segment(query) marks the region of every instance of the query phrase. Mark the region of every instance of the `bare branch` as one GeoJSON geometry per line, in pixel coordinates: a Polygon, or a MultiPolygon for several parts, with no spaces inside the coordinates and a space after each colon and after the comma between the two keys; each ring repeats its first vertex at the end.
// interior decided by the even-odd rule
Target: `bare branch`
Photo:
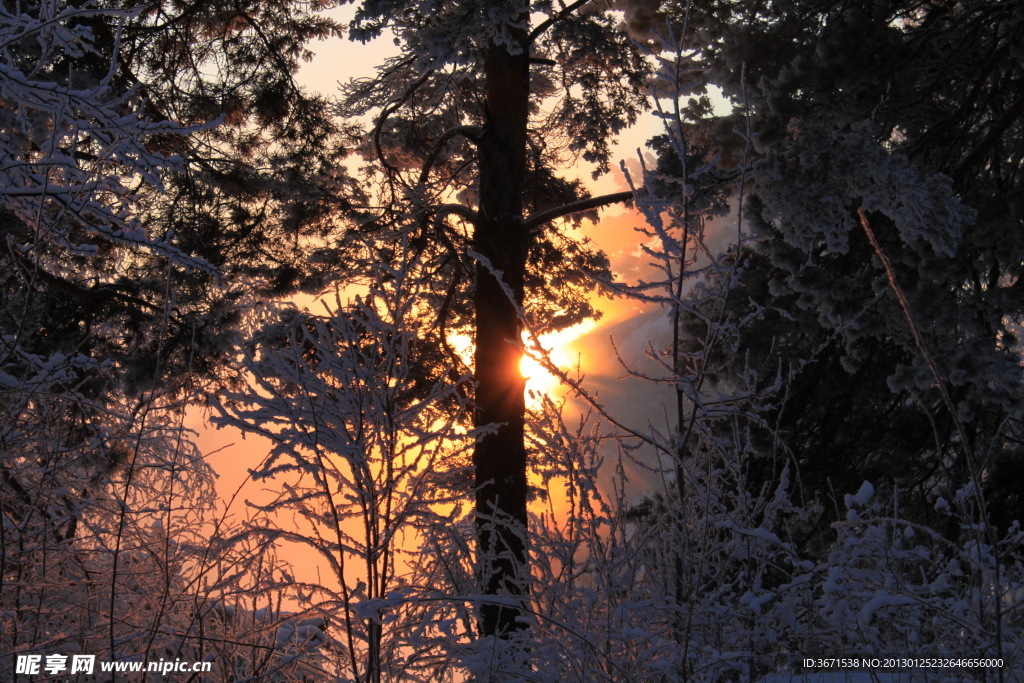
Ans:
{"type": "Polygon", "coordinates": [[[628,190],[585,199],[541,212],[531,216],[524,221],[524,227],[529,230],[533,229],[551,221],[571,215],[603,207],[612,204],[631,201],[634,194],[632,190],[628,190]]]}
{"type": "Polygon", "coordinates": [[[577,0],[563,9],[562,11],[539,24],[530,34],[528,38],[528,43],[532,44],[535,40],[556,23],[562,20],[590,1],[591,0],[577,0]]]}
{"type": "Polygon", "coordinates": [[[436,159],[445,143],[453,137],[460,135],[475,144],[479,144],[481,132],[478,126],[472,126],[464,125],[449,129],[442,134],[435,142],[428,154],[423,166],[419,179],[419,184],[423,185],[427,182],[430,170],[433,166],[436,159]]]}
{"type": "Polygon", "coordinates": [[[460,204],[449,203],[427,208],[423,217],[451,215],[457,215],[469,222],[475,224],[478,218],[477,213],[468,207],[460,204]]]}
{"type": "Polygon", "coordinates": [[[931,376],[961,440],[961,446],[965,454],[974,481],[980,481],[979,475],[974,466],[974,455],[965,429],[935,361],[926,345],[904,291],[897,281],[894,269],[887,255],[881,246],[870,224],[864,208],[858,208],[857,213],[862,227],[874,252],[881,262],[887,276],[890,287],[903,311],[917,348],[928,366],[931,376]]]}

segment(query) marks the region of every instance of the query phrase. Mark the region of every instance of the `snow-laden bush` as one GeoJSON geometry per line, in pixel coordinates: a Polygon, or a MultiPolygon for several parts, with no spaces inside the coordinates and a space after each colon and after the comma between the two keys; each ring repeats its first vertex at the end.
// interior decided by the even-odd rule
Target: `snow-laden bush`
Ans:
{"type": "Polygon", "coordinates": [[[225,680],[278,670],[280,681],[312,663],[306,643],[292,635],[283,645],[274,632],[293,622],[277,610],[259,620],[221,619],[221,605],[238,605],[247,615],[272,598],[270,591],[256,599],[250,588],[281,572],[266,548],[224,542],[231,529],[214,516],[213,474],[182,429],[184,405],[175,390],[190,385],[194,349],[174,351],[183,372],[166,383],[169,327],[179,334],[172,273],[211,267],[176,248],[171,235],[150,234],[142,219],[145,189],[160,190],[165,173],[181,169],[181,160],[165,151],[196,129],[153,118],[143,93],[121,69],[119,36],[123,25],[141,12],[43,0],[35,3],[6,3],[0,10],[0,376],[0,650],[0,679],[13,680],[17,656],[90,654],[103,661],[220,660],[225,680]],[[157,282],[152,289],[132,287],[141,280],[157,282]]]}
{"type": "Polygon", "coordinates": [[[247,534],[303,548],[323,570],[317,582],[299,580],[295,587],[307,607],[332,623],[337,644],[333,666],[352,680],[391,680],[399,671],[420,672],[425,679],[436,680],[445,670],[437,642],[465,635],[472,620],[465,608],[436,589],[452,582],[463,567],[444,567],[443,548],[465,540],[457,535],[468,485],[465,461],[474,436],[465,429],[466,379],[450,380],[455,368],[435,366],[436,357],[419,332],[430,321],[420,308],[422,290],[414,260],[391,267],[371,249],[364,286],[346,302],[338,292],[332,305],[322,301],[322,315],[290,308],[274,312],[258,324],[239,367],[246,388],[219,396],[217,422],[262,435],[273,444],[266,458],[251,473],[256,482],[266,482],[275,492],[267,502],[250,503],[267,516],[263,525],[252,525],[247,534]],[[429,554],[433,545],[442,550],[441,566],[424,564],[417,547],[429,554]]]}

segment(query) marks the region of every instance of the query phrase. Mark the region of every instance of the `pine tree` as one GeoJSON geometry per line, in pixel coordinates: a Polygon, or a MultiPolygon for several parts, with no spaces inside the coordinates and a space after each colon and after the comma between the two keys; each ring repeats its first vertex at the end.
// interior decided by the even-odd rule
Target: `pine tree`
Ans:
{"type": "Polygon", "coordinates": [[[257,3],[226,8],[205,3],[162,6],[151,11],[42,3],[33,13],[5,15],[4,109],[0,122],[8,160],[2,171],[4,210],[0,217],[0,231],[18,247],[4,254],[2,327],[16,336],[18,348],[44,357],[54,352],[112,363],[105,377],[79,389],[92,399],[123,391],[132,397],[159,388],[159,394],[179,390],[186,365],[198,376],[210,376],[229,351],[228,334],[237,321],[239,307],[257,296],[274,296],[322,285],[328,258],[309,259],[310,246],[335,230],[345,176],[338,160],[346,153],[325,103],[302,92],[293,81],[308,40],[329,35],[338,28],[329,21],[283,3],[257,3]]]}
{"type": "MultiPolygon", "coordinates": [[[[197,604],[207,599],[183,578],[229,556],[198,547],[187,528],[202,528],[211,497],[213,475],[184,437],[180,418],[199,381],[216,376],[249,293],[277,295],[318,280],[317,268],[305,266],[309,243],[333,230],[344,176],[336,161],[344,154],[328,110],[296,88],[293,77],[309,39],[331,34],[335,25],[287,3],[174,3],[142,8],[130,4],[42,2],[4,4],[0,11],[0,450],[0,594],[13,620],[4,634],[6,651],[68,645],[116,657],[192,646],[197,604]],[[183,626],[177,645],[165,639],[170,622],[183,626]]],[[[239,552],[239,572],[265,559],[263,552],[239,552]]]]}
{"type": "MultiPolygon", "coordinates": [[[[707,79],[720,85],[735,103],[748,103],[758,152],[755,199],[747,212],[757,239],[745,253],[745,296],[734,299],[732,317],[743,318],[748,298],[766,309],[733,355],[719,359],[728,376],[737,377],[747,363],[764,368],[781,364],[790,377],[788,392],[771,418],[799,464],[808,499],[829,497],[828,490],[853,490],[866,478],[899,493],[907,509],[926,515],[935,496],[958,488],[970,475],[984,472],[990,511],[1002,526],[1024,513],[1018,497],[1003,486],[1020,467],[1021,369],[1015,331],[1021,314],[1017,291],[1021,259],[1021,132],[1024,110],[1019,94],[1024,74],[1015,53],[1023,30],[1018,3],[922,3],[880,0],[858,8],[817,2],[716,4],[694,7],[692,23],[706,37],[707,79]],[[919,340],[908,322],[907,310],[919,329],[919,340]],[[893,265],[891,278],[882,266],[883,257],[893,265]],[[905,292],[906,309],[894,286],[905,292]]],[[[735,117],[725,117],[716,130],[728,130],[735,117]]]]}
{"type": "Polygon", "coordinates": [[[589,199],[580,184],[560,180],[555,173],[562,163],[582,159],[606,172],[611,137],[633,122],[646,103],[641,89],[649,68],[614,17],[583,1],[570,4],[476,1],[443,4],[398,0],[361,3],[351,30],[354,38],[366,40],[390,29],[401,43],[402,54],[383,66],[376,77],[349,85],[350,113],[374,113],[375,122],[366,145],[382,168],[381,203],[386,207],[376,225],[403,220],[419,233],[420,248],[436,252],[437,271],[448,285],[438,293],[437,324],[443,338],[448,327],[473,322],[475,425],[486,430],[474,449],[479,576],[484,594],[507,598],[480,607],[480,628],[484,634],[505,634],[524,627],[522,609],[507,599],[523,596],[529,582],[526,553],[528,455],[524,443],[524,381],[519,372],[524,322],[537,329],[565,326],[594,311],[571,288],[582,279],[573,271],[606,267],[603,257],[557,233],[549,224],[558,219],[627,199],[629,192],[589,199]],[[561,292],[545,284],[563,282],[571,287],[561,292]]]}

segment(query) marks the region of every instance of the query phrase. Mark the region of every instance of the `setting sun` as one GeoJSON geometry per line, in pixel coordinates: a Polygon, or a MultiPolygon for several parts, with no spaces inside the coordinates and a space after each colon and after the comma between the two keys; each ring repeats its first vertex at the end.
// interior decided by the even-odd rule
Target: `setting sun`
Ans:
{"type": "MultiPolygon", "coordinates": [[[[552,393],[559,385],[559,379],[546,368],[539,359],[530,356],[524,355],[520,362],[520,372],[527,381],[526,387],[528,394],[536,394],[540,395],[552,393]]],[[[560,349],[555,349],[549,354],[550,362],[563,369],[569,363],[565,353],[560,349]]]]}
{"type": "MultiPolygon", "coordinates": [[[[526,351],[519,364],[519,371],[526,380],[527,400],[528,404],[537,402],[542,395],[563,394],[560,378],[544,367],[549,363],[573,376],[577,367],[586,365],[586,360],[578,349],[574,348],[578,339],[598,326],[596,321],[589,320],[560,331],[540,335],[532,340],[524,340],[526,351]],[[547,357],[547,364],[541,359],[547,357]]],[[[450,344],[469,366],[473,359],[472,341],[467,335],[457,334],[449,337],[450,344]]]]}
{"type": "Polygon", "coordinates": [[[545,366],[551,364],[564,371],[571,373],[581,362],[580,352],[572,348],[574,342],[596,326],[595,321],[587,321],[561,331],[542,335],[537,338],[535,343],[528,346],[528,351],[520,361],[520,372],[527,381],[526,386],[529,401],[532,393],[538,400],[541,395],[549,395],[557,391],[562,381],[545,366]]]}

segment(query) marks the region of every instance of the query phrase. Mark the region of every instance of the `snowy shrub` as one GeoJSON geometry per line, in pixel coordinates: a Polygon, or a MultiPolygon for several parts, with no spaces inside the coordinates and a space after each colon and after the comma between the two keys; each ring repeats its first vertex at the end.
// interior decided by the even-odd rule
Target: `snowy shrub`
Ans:
{"type": "Polygon", "coordinates": [[[218,401],[219,421],[268,437],[273,445],[265,460],[251,474],[256,481],[273,482],[276,493],[267,503],[250,503],[266,514],[266,526],[253,526],[248,533],[308,549],[325,570],[317,583],[301,584],[300,594],[310,609],[334,623],[338,649],[334,666],[355,680],[393,679],[401,671],[422,671],[441,676],[436,642],[463,632],[471,617],[450,604],[455,598],[441,586],[473,590],[456,579],[462,567],[447,567],[445,577],[429,579],[422,573],[446,568],[443,548],[462,541],[454,531],[462,516],[466,450],[474,438],[464,426],[464,381],[449,382],[447,369],[434,367],[417,331],[422,324],[414,262],[391,268],[381,259],[371,257],[366,288],[346,303],[339,292],[332,307],[325,303],[323,316],[286,308],[277,320],[268,318],[253,335],[240,368],[249,385],[242,391],[227,391],[218,401]],[[440,551],[435,568],[402,549],[420,547],[428,554],[440,551]]]}

